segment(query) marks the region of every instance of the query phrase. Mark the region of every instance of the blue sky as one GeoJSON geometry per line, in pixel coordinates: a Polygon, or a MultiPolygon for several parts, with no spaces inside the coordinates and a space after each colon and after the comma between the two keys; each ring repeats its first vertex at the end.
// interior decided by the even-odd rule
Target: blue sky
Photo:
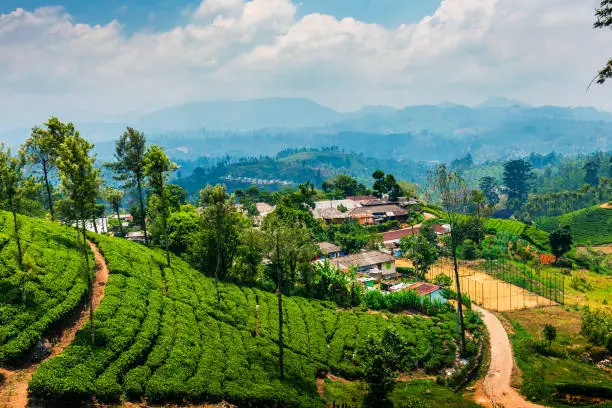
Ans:
{"type": "MultiPolygon", "coordinates": [[[[115,18],[122,24],[126,34],[144,30],[165,30],[186,21],[185,11],[197,7],[200,1],[194,0],[42,0],[1,0],[0,5],[0,14],[5,14],[17,8],[31,10],[44,6],[61,6],[78,21],[90,24],[104,24],[115,18]]],[[[364,22],[375,23],[391,28],[402,24],[418,22],[423,16],[432,14],[440,4],[440,0],[293,0],[298,7],[298,17],[313,13],[329,14],[338,18],[351,17],[364,22]]]]}
{"type": "Polygon", "coordinates": [[[449,102],[473,105],[495,95],[539,105],[591,106],[612,111],[609,86],[585,89],[597,71],[610,57],[611,31],[593,29],[593,10],[598,0],[106,0],[56,0],[0,0],[0,126],[17,127],[42,122],[51,112],[60,116],[99,118],[142,112],[195,101],[236,100],[272,97],[308,98],[341,111],[355,110],[366,105],[400,106],[449,102]]]}

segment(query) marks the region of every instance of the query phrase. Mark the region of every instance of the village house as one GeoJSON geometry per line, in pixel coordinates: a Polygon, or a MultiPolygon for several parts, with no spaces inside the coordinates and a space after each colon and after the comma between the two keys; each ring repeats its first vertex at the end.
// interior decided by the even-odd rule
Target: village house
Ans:
{"type": "Polygon", "coordinates": [[[445,290],[439,286],[426,282],[415,282],[407,287],[408,290],[413,290],[421,297],[428,297],[432,301],[439,301],[442,303],[447,303],[447,298],[444,296],[445,290]]]}
{"type": "Polygon", "coordinates": [[[316,209],[316,208],[311,211],[315,219],[321,219],[328,223],[341,223],[349,217],[347,212],[343,212],[335,208],[322,208],[316,209]]]}
{"type": "Polygon", "coordinates": [[[371,250],[332,259],[331,263],[342,270],[348,270],[351,266],[357,269],[358,273],[368,274],[368,276],[377,280],[387,280],[396,278],[399,276],[396,270],[395,257],[391,255],[379,251],[371,250]]]}
{"type": "Polygon", "coordinates": [[[348,213],[349,217],[353,218],[363,225],[371,225],[385,222],[391,220],[404,221],[407,219],[408,213],[406,210],[395,204],[389,205],[377,205],[357,207],[348,213]]]}
{"type": "Polygon", "coordinates": [[[141,231],[136,231],[132,232],[128,232],[125,237],[127,240],[135,242],[144,243],[145,241],[145,236],[143,232],[141,231]]]}
{"type": "MultiPolygon", "coordinates": [[[[419,235],[421,227],[418,227],[401,229],[399,230],[390,231],[383,233],[383,244],[388,247],[396,246],[399,245],[401,238],[413,235],[419,235]]],[[[446,234],[450,232],[450,226],[445,225],[433,224],[434,231],[438,236],[446,234]]]]}
{"type": "Polygon", "coordinates": [[[330,259],[336,258],[344,256],[344,252],[342,248],[332,243],[326,242],[321,242],[317,244],[321,255],[316,258],[319,259],[325,258],[330,259]]]}

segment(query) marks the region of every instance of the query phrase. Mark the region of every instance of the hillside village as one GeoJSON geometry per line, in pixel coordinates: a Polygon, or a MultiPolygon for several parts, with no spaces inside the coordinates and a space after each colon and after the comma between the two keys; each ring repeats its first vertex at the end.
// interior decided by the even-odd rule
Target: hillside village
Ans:
{"type": "Polygon", "coordinates": [[[10,0],[0,2],[0,245],[0,408],[163,408],[612,408],[612,113],[607,91],[612,74],[606,31],[612,28],[612,0],[591,2],[490,0],[375,1],[265,0],[158,0],[84,1],[10,0]]]}

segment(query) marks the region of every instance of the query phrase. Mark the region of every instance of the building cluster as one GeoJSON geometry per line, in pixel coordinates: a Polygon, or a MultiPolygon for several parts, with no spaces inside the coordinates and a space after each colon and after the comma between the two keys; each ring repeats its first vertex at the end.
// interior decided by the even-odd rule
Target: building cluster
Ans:
{"type": "Polygon", "coordinates": [[[262,179],[250,177],[238,176],[227,175],[222,177],[222,179],[231,182],[243,183],[247,184],[256,185],[277,185],[275,184],[283,185],[287,186],[296,184],[294,182],[289,180],[271,179],[262,179]]]}
{"type": "Polygon", "coordinates": [[[353,219],[364,225],[372,225],[392,220],[396,220],[400,222],[407,220],[409,213],[409,207],[420,204],[417,200],[412,199],[400,198],[395,201],[391,201],[387,198],[378,198],[374,196],[349,196],[342,200],[328,200],[315,202],[315,206],[312,211],[315,218],[324,220],[329,223],[341,223],[348,218],[353,219]]]}
{"type": "Polygon", "coordinates": [[[413,290],[420,296],[426,296],[433,300],[447,301],[443,294],[443,289],[436,285],[424,282],[405,282],[404,276],[396,270],[396,257],[387,253],[375,250],[368,250],[353,254],[346,254],[342,248],[332,243],[326,242],[318,242],[319,255],[314,262],[328,262],[342,272],[348,272],[351,267],[357,272],[357,280],[368,290],[380,290],[384,293],[398,292],[405,290],[413,290]]]}

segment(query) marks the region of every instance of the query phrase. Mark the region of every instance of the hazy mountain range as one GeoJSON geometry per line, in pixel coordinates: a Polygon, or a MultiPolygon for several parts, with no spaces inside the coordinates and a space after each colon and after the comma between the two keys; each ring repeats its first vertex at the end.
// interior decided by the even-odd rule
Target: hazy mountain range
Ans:
{"type": "MultiPolygon", "coordinates": [[[[75,122],[81,134],[95,141],[101,156],[107,156],[112,150],[112,143],[126,126],[133,126],[149,135],[149,140],[164,144],[174,156],[184,159],[218,155],[251,156],[273,154],[286,147],[316,147],[333,145],[378,157],[393,157],[397,159],[409,159],[442,160],[463,156],[467,151],[483,159],[534,151],[544,153],[554,151],[571,153],[607,150],[612,139],[612,113],[600,111],[593,108],[576,108],[549,106],[535,107],[520,102],[494,96],[481,104],[471,107],[448,103],[426,106],[408,106],[402,109],[385,106],[367,106],[355,112],[341,113],[307,99],[275,98],[257,100],[191,103],[160,110],[121,121],[75,122]]],[[[0,138],[10,144],[20,144],[29,133],[29,129],[18,129],[0,132],[0,138]]]]}

